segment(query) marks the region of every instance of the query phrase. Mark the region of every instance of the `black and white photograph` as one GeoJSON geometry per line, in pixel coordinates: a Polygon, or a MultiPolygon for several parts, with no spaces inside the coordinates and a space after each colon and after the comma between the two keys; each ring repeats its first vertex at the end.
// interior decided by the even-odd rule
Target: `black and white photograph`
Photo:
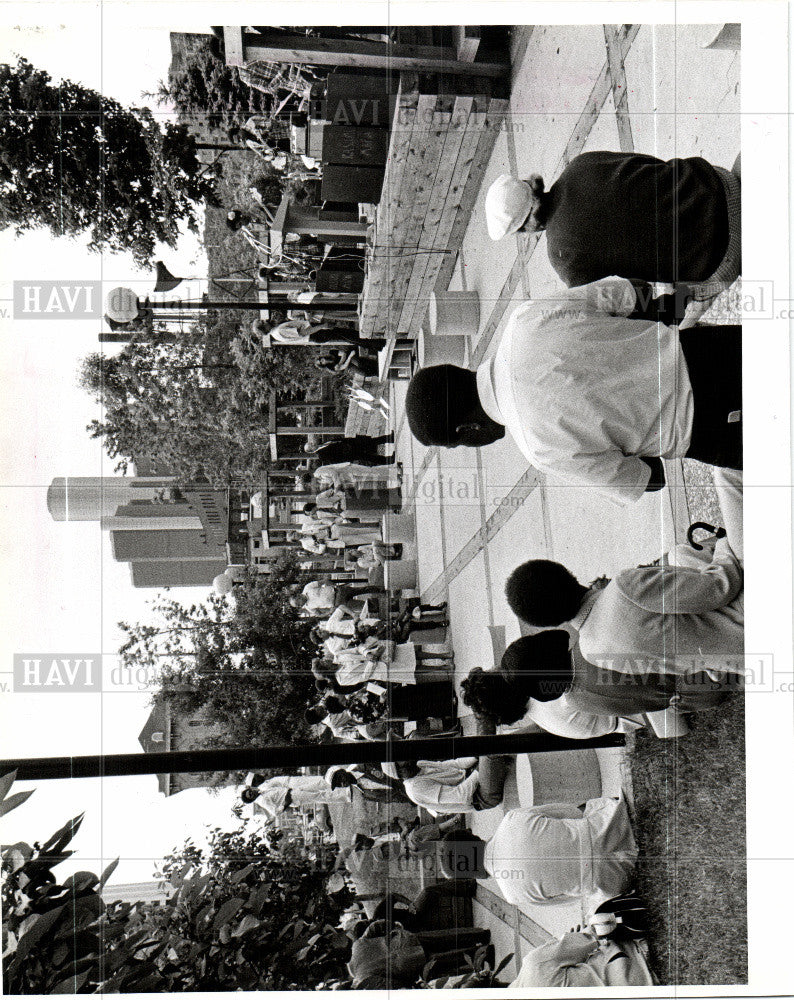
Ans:
{"type": "Polygon", "coordinates": [[[0,291],[3,649],[0,667],[0,824],[2,828],[2,993],[6,995],[457,990],[629,997],[784,996],[792,987],[785,902],[792,894],[792,604],[789,217],[789,5],[784,2],[308,5],[65,1],[0,5],[0,291]]]}

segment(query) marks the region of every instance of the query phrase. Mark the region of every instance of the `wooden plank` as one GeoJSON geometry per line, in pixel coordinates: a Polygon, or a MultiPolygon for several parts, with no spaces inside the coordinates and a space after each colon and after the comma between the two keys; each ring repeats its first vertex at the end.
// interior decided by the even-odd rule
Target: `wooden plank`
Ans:
{"type": "Polygon", "coordinates": [[[490,98],[485,122],[471,164],[447,244],[449,251],[440,265],[434,287],[438,290],[446,290],[449,284],[478,193],[503,120],[509,106],[509,100],[502,98],[490,98]]]}
{"type": "Polygon", "coordinates": [[[414,74],[401,74],[381,199],[376,212],[376,233],[375,246],[369,256],[365,286],[360,309],[360,335],[364,337],[372,336],[374,328],[374,321],[377,311],[377,299],[384,276],[379,264],[383,251],[378,248],[377,232],[380,224],[381,231],[388,230],[396,213],[397,201],[410,147],[410,136],[416,121],[418,102],[418,77],[414,74]]]}
{"type": "Polygon", "coordinates": [[[480,45],[481,37],[481,31],[480,26],[466,25],[464,26],[451,26],[453,40],[456,50],[458,59],[465,62],[474,62],[480,45]]]}
{"type": "Polygon", "coordinates": [[[231,66],[240,67],[244,66],[245,61],[244,56],[243,33],[241,26],[233,27],[223,27],[224,43],[224,47],[227,65],[231,66]]]}
{"type": "Polygon", "coordinates": [[[245,32],[242,37],[245,62],[259,60],[289,63],[359,67],[397,71],[440,72],[457,75],[479,75],[489,77],[509,76],[510,66],[508,61],[471,63],[457,61],[455,49],[449,46],[404,45],[351,39],[327,39],[288,35],[272,35],[245,32]]]}
{"type": "Polygon", "coordinates": [[[620,30],[610,25],[603,25],[611,87],[616,115],[616,120],[621,152],[634,152],[634,147],[629,112],[627,86],[625,67],[621,50],[620,30]]]}
{"type": "Polygon", "coordinates": [[[395,283],[401,272],[399,254],[405,235],[409,216],[410,198],[408,191],[408,179],[416,175],[422,168],[427,137],[427,122],[432,119],[437,99],[436,94],[419,94],[413,126],[407,138],[407,146],[399,179],[394,189],[389,191],[379,209],[375,229],[376,252],[373,256],[371,266],[373,272],[382,271],[377,282],[368,288],[368,312],[362,316],[361,331],[363,336],[370,336],[383,321],[382,306],[388,304],[395,292],[395,283]]]}
{"type": "MultiPolygon", "coordinates": [[[[457,147],[450,176],[445,190],[437,192],[437,203],[428,214],[426,230],[431,236],[433,251],[447,250],[449,238],[456,212],[455,204],[463,190],[480,137],[479,128],[485,117],[485,101],[472,97],[458,97],[452,113],[461,127],[457,137],[457,147]]],[[[440,268],[445,259],[440,252],[434,252],[426,257],[422,274],[422,284],[411,306],[405,325],[408,330],[417,332],[429,305],[429,296],[434,286],[428,284],[427,275],[433,261],[440,268]]],[[[450,156],[454,147],[450,146],[450,156]]]]}
{"type": "MultiPolygon", "coordinates": [[[[611,87],[609,64],[605,63],[593,87],[560,161],[558,173],[576,156],[580,154],[609,94],[611,87]]],[[[640,24],[622,25],[618,34],[621,57],[625,58],[639,30],[640,24]]]]}
{"type": "Polygon", "coordinates": [[[469,120],[475,99],[471,97],[457,97],[454,102],[437,175],[434,182],[432,197],[427,208],[419,235],[418,246],[427,252],[417,257],[414,263],[398,328],[402,332],[415,337],[418,333],[418,322],[414,323],[414,317],[417,311],[419,299],[428,293],[425,287],[425,277],[433,259],[438,256],[440,251],[446,249],[446,238],[443,234],[445,215],[449,210],[449,197],[461,149],[467,134],[469,120]]]}
{"type": "Polygon", "coordinates": [[[401,332],[400,318],[404,311],[412,277],[420,269],[424,256],[420,251],[424,220],[432,200],[437,194],[435,183],[439,171],[443,169],[443,158],[448,130],[452,117],[451,111],[436,111],[431,116],[422,139],[418,168],[410,177],[406,186],[407,199],[405,224],[402,228],[403,236],[399,243],[395,240],[395,256],[399,265],[394,274],[390,297],[390,324],[396,332],[401,332]]]}
{"type": "MultiPolygon", "coordinates": [[[[467,96],[491,90],[491,81],[479,79],[471,80],[434,75],[422,78],[422,88],[439,94],[439,102],[449,108],[450,115],[454,110],[454,102],[458,96],[467,96]]],[[[435,232],[428,234],[428,228],[418,229],[418,219],[426,210],[443,209],[443,193],[440,197],[434,186],[433,190],[421,194],[417,203],[415,198],[412,218],[402,242],[392,239],[394,246],[403,248],[405,253],[410,253],[417,247],[427,248],[435,232]]],[[[413,297],[421,286],[418,282],[426,267],[426,254],[420,254],[407,263],[408,273],[400,274],[398,279],[388,290],[389,300],[400,304],[401,314],[407,309],[413,311],[413,297]],[[414,284],[407,291],[406,282],[414,284]]],[[[452,138],[451,153],[449,129],[443,139],[444,147],[438,158],[437,176],[442,176],[441,185],[446,190],[447,183],[443,176],[444,168],[449,164],[454,165],[456,155],[460,140],[460,134],[452,138]]],[[[397,319],[396,334],[406,331],[405,323],[392,312],[392,319],[397,319]]],[[[440,213],[434,217],[434,223],[440,218],[440,213]]],[[[458,128],[462,127],[458,116],[458,128]]]]}

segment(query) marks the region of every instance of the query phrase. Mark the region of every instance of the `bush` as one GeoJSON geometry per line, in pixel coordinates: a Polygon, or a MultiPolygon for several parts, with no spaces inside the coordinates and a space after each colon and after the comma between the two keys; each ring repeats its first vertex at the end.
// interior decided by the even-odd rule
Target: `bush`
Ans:
{"type": "MultiPolygon", "coordinates": [[[[349,941],[335,926],[352,897],[347,891],[328,896],[324,883],[333,859],[333,848],[307,848],[299,840],[274,837],[270,841],[242,827],[233,831],[213,830],[207,849],[200,850],[190,841],[165,860],[161,874],[174,890],[165,903],[102,902],[101,891],[118,862],[110,864],[101,877],[81,871],[58,883],[52,869],[73,852],[65,850],[81,826],[82,816],[75,817],[41,846],[18,843],[2,849],[3,956],[4,992],[13,994],[102,993],[310,989],[329,979],[344,980],[349,941]]],[[[1,813],[21,804],[31,792],[8,796],[15,774],[0,779],[1,813]]]]}

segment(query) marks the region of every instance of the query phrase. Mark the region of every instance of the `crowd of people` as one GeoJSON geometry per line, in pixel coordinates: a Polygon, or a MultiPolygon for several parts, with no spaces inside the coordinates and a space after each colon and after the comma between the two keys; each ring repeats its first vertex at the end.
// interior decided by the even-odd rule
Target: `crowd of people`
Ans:
{"type": "MultiPolygon", "coordinates": [[[[409,430],[423,446],[487,448],[509,435],[533,467],[565,484],[588,487],[623,506],[665,486],[664,458],[691,457],[712,466],[725,527],[702,545],[680,545],[655,561],[585,585],[562,563],[536,559],[520,562],[506,581],[507,601],[527,633],[510,645],[494,669],[474,668],[461,683],[461,695],[481,734],[525,730],[581,739],[636,728],[656,713],[687,714],[714,708],[742,687],[744,672],[741,325],[699,325],[708,303],[741,274],[740,161],[728,170],[696,157],[665,162],[640,153],[590,152],[574,158],[547,192],[541,177],[499,176],[486,195],[486,218],[490,238],[545,232],[549,260],[565,286],[554,298],[522,303],[509,320],[494,354],[475,371],[445,364],[418,369],[407,388],[406,409],[409,430]]],[[[332,768],[327,774],[249,783],[242,793],[245,803],[269,815],[299,801],[349,802],[353,790],[375,802],[412,803],[423,811],[415,821],[396,820],[374,836],[364,832],[339,857],[348,871],[396,849],[418,855],[439,852],[441,881],[411,907],[384,897],[376,911],[351,921],[351,977],[358,988],[413,985],[430,957],[442,968],[460,966],[459,952],[488,947],[487,931],[460,925],[454,941],[427,922],[439,894],[464,899],[479,878],[492,878],[507,901],[521,907],[582,901],[587,924],[530,953],[515,986],[648,985],[652,980],[638,942],[645,930],[643,906],[631,893],[637,848],[623,795],[509,809],[486,841],[465,828],[470,815],[503,805],[512,758],[495,756],[332,768]]],[[[293,594],[293,606],[313,619],[315,702],[306,708],[306,720],[329,740],[350,741],[458,731],[457,704],[450,647],[422,642],[422,631],[448,626],[446,607],[375,592],[369,583],[340,584],[317,579],[293,594]]],[[[379,529],[350,519],[337,503],[343,488],[368,482],[399,483],[400,465],[378,451],[394,442],[389,434],[306,448],[322,465],[313,473],[324,490],[304,508],[290,541],[310,554],[338,553],[350,570],[369,570],[402,554],[399,547],[384,542],[379,529]]]]}

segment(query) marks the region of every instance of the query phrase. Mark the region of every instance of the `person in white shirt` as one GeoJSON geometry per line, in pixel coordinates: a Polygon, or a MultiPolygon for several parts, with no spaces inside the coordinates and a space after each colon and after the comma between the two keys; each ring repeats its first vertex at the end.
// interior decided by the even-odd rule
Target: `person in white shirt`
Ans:
{"type": "Polygon", "coordinates": [[[530,951],[524,960],[518,976],[509,985],[516,988],[562,987],[575,988],[642,986],[654,986],[654,980],[646,962],[642,948],[633,940],[617,942],[598,938],[591,932],[572,931],[530,951]]]}
{"type": "MultiPolygon", "coordinates": [[[[421,655],[413,643],[396,643],[371,636],[356,646],[351,647],[344,638],[331,636],[323,645],[338,666],[335,676],[339,686],[348,687],[372,682],[414,685],[417,681],[417,662],[421,655]]],[[[423,678],[428,679],[434,674],[430,668],[423,672],[423,678]]]]}
{"type": "Polygon", "coordinates": [[[710,464],[736,469],[742,468],[741,403],[741,326],[715,326],[676,331],[672,326],[684,313],[680,295],[651,298],[651,286],[616,277],[561,291],[551,299],[524,302],[511,316],[494,355],[474,372],[447,364],[420,369],[409,384],[405,408],[412,433],[424,445],[480,447],[501,440],[507,430],[532,466],[570,484],[592,487],[619,504],[630,503],[665,484],[662,458],[690,456],[710,464]]]}
{"type": "Polygon", "coordinates": [[[290,806],[297,808],[314,805],[351,802],[349,789],[331,789],[322,776],[316,775],[298,775],[296,776],[277,776],[267,779],[255,785],[249,779],[242,789],[241,798],[244,804],[250,807],[250,813],[254,816],[263,816],[273,819],[290,806]]]}
{"type": "Polygon", "coordinates": [[[398,465],[365,466],[349,462],[339,462],[317,467],[312,474],[321,483],[328,483],[335,491],[346,487],[359,488],[369,485],[398,486],[401,481],[401,471],[398,465]]]}
{"type": "Polygon", "coordinates": [[[306,709],[304,715],[306,722],[311,726],[323,726],[327,728],[335,739],[348,742],[360,740],[361,736],[349,715],[344,709],[344,705],[332,696],[328,696],[326,699],[306,709]]]}
{"type": "Polygon", "coordinates": [[[523,909],[529,904],[553,905],[582,900],[591,908],[629,889],[638,853],[624,799],[592,798],[581,808],[569,803],[554,803],[508,811],[488,842],[467,831],[453,831],[443,836],[440,865],[447,878],[494,878],[505,899],[523,909]]]}
{"type": "Polygon", "coordinates": [[[322,539],[316,534],[299,531],[288,532],[287,541],[293,543],[298,543],[303,550],[315,554],[322,554],[326,553],[329,547],[334,548],[328,541],[322,539]]]}
{"type": "Polygon", "coordinates": [[[336,601],[336,589],[332,583],[317,581],[310,581],[300,592],[291,599],[292,605],[301,608],[311,613],[317,613],[326,611],[331,612],[334,608],[336,601]]]}
{"type": "MultiPolygon", "coordinates": [[[[332,636],[340,636],[351,640],[356,634],[356,626],[360,618],[344,606],[340,606],[326,619],[318,622],[318,628],[332,636]]],[[[375,619],[365,619],[366,623],[378,621],[375,619]]]]}
{"type": "Polygon", "coordinates": [[[446,814],[471,813],[478,810],[475,800],[479,782],[476,757],[467,757],[440,761],[419,760],[415,762],[383,763],[380,769],[389,777],[402,779],[404,792],[412,802],[428,811],[435,817],[446,814]]]}

